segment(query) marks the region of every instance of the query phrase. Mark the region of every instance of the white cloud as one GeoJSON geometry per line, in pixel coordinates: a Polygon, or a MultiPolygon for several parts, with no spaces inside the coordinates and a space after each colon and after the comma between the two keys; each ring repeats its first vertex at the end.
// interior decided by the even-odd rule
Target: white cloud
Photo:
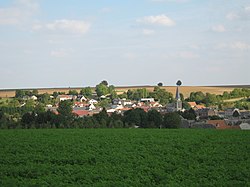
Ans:
{"type": "Polygon", "coordinates": [[[150,29],[143,29],[143,31],[142,31],[144,35],[152,35],[156,32],[154,30],[150,29]]]}
{"type": "Polygon", "coordinates": [[[69,56],[73,51],[73,49],[55,49],[57,50],[52,50],[50,53],[50,54],[52,57],[63,58],[69,56]]]}
{"type": "Polygon", "coordinates": [[[9,7],[4,8],[0,8],[0,25],[19,25],[23,24],[26,20],[33,16],[37,11],[39,7],[35,0],[31,1],[32,0],[17,0],[15,4],[9,7]]]}
{"type": "Polygon", "coordinates": [[[192,59],[199,58],[199,55],[190,51],[183,51],[179,53],[178,56],[185,59],[192,59]]]}
{"type": "Polygon", "coordinates": [[[163,13],[162,15],[152,16],[148,16],[141,18],[137,19],[136,21],[140,23],[149,24],[157,25],[168,26],[174,26],[175,24],[175,22],[171,19],[165,15],[163,13]]]}
{"type": "Polygon", "coordinates": [[[243,50],[249,50],[250,48],[250,44],[240,41],[235,41],[237,42],[227,43],[220,43],[215,46],[215,49],[228,49],[243,50]]]}
{"type": "Polygon", "coordinates": [[[233,43],[229,46],[234,49],[246,50],[250,49],[250,45],[244,42],[238,41],[233,43]]]}
{"type": "Polygon", "coordinates": [[[90,27],[90,23],[80,20],[71,20],[64,19],[60,20],[56,20],[53,22],[45,24],[34,24],[32,28],[34,31],[41,30],[47,30],[57,32],[62,32],[76,34],[84,34],[88,31],[90,27]]]}
{"type": "Polygon", "coordinates": [[[236,11],[230,12],[226,15],[226,18],[229,20],[250,20],[250,6],[246,6],[240,10],[236,11]]]}
{"type": "Polygon", "coordinates": [[[213,26],[212,29],[213,31],[218,32],[225,32],[226,30],[224,26],[225,25],[215,25],[217,26],[213,26]]]}

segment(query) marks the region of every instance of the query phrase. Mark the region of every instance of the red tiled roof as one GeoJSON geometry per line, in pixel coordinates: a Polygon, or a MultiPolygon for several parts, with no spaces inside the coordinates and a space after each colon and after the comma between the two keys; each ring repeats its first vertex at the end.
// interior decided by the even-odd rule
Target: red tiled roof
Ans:
{"type": "Polygon", "coordinates": [[[207,108],[203,105],[197,105],[195,107],[198,109],[200,109],[207,108]]]}
{"type": "Polygon", "coordinates": [[[226,124],[225,120],[209,120],[208,119],[207,124],[210,124],[216,127],[216,129],[238,129],[241,127],[237,126],[230,126],[226,124]]]}
{"type": "Polygon", "coordinates": [[[80,117],[89,115],[89,111],[83,110],[76,110],[71,113],[73,113],[80,117]]]}
{"type": "Polygon", "coordinates": [[[188,102],[188,103],[191,107],[195,107],[197,105],[196,102],[188,102]]]}

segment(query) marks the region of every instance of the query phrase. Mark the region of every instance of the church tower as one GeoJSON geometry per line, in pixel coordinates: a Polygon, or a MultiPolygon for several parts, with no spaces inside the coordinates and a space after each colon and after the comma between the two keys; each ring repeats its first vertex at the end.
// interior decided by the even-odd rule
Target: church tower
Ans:
{"type": "Polygon", "coordinates": [[[176,98],[175,96],[176,101],[175,106],[175,110],[178,111],[182,110],[182,103],[179,91],[179,87],[180,87],[182,83],[179,79],[176,84],[177,85],[176,92],[176,98]]]}

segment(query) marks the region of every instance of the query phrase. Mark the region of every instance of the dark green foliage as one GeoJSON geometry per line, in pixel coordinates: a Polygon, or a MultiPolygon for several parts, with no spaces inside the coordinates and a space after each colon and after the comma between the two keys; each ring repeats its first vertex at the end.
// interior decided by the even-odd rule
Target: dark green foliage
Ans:
{"type": "Polygon", "coordinates": [[[158,111],[154,110],[150,110],[147,114],[147,122],[145,126],[143,127],[146,128],[160,128],[162,125],[162,116],[158,111]]]}
{"type": "Polygon", "coordinates": [[[149,97],[151,97],[158,101],[162,104],[166,104],[172,102],[173,100],[173,94],[169,92],[168,93],[165,89],[161,89],[160,87],[155,87],[153,92],[151,92],[149,93],[149,97]]]}
{"type": "Polygon", "coordinates": [[[163,127],[166,128],[180,128],[181,123],[181,119],[179,114],[175,112],[171,113],[168,113],[164,115],[163,120],[163,127]]]}
{"type": "Polygon", "coordinates": [[[94,114],[93,116],[95,120],[97,120],[98,123],[103,125],[101,126],[103,127],[107,127],[107,125],[109,121],[109,117],[105,108],[103,108],[103,110],[97,114],[94,114]]]}
{"type": "Polygon", "coordinates": [[[66,130],[54,129],[33,130],[0,130],[0,186],[153,186],[249,186],[250,182],[250,177],[249,164],[250,160],[249,155],[250,146],[249,141],[250,136],[249,132],[237,131],[193,130],[184,130],[180,129],[176,130],[140,129],[110,129],[66,130]]]}
{"type": "Polygon", "coordinates": [[[191,108],[188,110],[186,110],[183,112],[178,113],[185,119],[190,120],[195,120],[196,119],[196,115],[195,111],[191,108]]]}
{"type": "Polygon", "coordinates": [[[145,98],[149,97],[149,93],[147,89],[143,88],[142,89],[130,90],[127,91],[127,98],[131,100],[135,100],[139,101],[141,98],[145,98]]]}
{"type": "Polygon", "coordinates": [[[157,86],[162,87],[163,85],[162,81],[161,83],[160,81],[157,85],[157,86]]]}
{"type": "Polygon", "coordinates": [[[90,87],[87,87],[83,88],[80,92],[80,94],[88,98],[92,98],[92,89],[90,87]]]}
{"type": "Polygon", "coordinates": [[[145,127],[147,123],[147,114],[143,109],[137,108],[133,110],[129,110],[124,113],[124,123],[130,124],[129,125],[129,126],[133,126],[136,125],[141,127],[145,127]]]}
{"type": "Polygon", "coordinates": [[[177,86],[181,86],[182,84],[182,83],[179,79],[176,84],[177,86]]]}
{"type": "Polygon", "coordinates": [[[69,95],[73,95],[77,96],[78,94],[77,90],[69,90],[69,95]]]}

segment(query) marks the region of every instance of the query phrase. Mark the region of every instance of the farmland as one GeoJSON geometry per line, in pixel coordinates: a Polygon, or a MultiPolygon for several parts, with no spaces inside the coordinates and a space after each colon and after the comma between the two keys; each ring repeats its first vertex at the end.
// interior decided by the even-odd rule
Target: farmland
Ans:
{"type": "Polygon", "coordinates": [[[188,130],[180,129],[176,130],[150,129],[70,129],[66,130],[58,129],[31,130],[0,130],[0,186],[118,186],[250,186],[250,132],[235,130],[224,131],[208,130],[188,130]]]}
{"type": "MultiPolygon", "coordinates": [[[[237,86],[231,85],[233,86],[183,86],[180,88],[180,92],[185,96],[183,97],[187,97],[189,96],[191,92],[195,92],[200,91],[204,93],[209,93],[219,95],[217,94],[221,94],[225,91],[229,92],[233,90],[235,88],[249,88],[250,86],[248,85],[239,85],[241,86],[235,85],[237,86]]],[[[74,87],[70,88],[39,88],[37,89],[40,95],[46,93],[51,94],[54,92],[63,92],[68,93],[70,89],[71,90],[75,90],[79,92],[83,88],[81,87],[74,87]]],[[[149,91],[153,91],[154,87],[155,86],[130,86],[122,87],[116,86],[116,90],[118,94],[121,94],[131,89],[131,90],[144,88],[148,90],[149,91]]],[[[14,97],[16,89],[3,89],[1,90],[0,91],[0,97],[4,98],[7,97],[14,97]]],[[[176,91],[176,87],[174,86],[163,86],[163,87],[166,91],[170,92],[174,95],[176,91]]],[[[96,88],[92,87],[93,91],[96,88]]],[[[24,89],[27,90],[34,90],[32,89],[24,89]]]]}

